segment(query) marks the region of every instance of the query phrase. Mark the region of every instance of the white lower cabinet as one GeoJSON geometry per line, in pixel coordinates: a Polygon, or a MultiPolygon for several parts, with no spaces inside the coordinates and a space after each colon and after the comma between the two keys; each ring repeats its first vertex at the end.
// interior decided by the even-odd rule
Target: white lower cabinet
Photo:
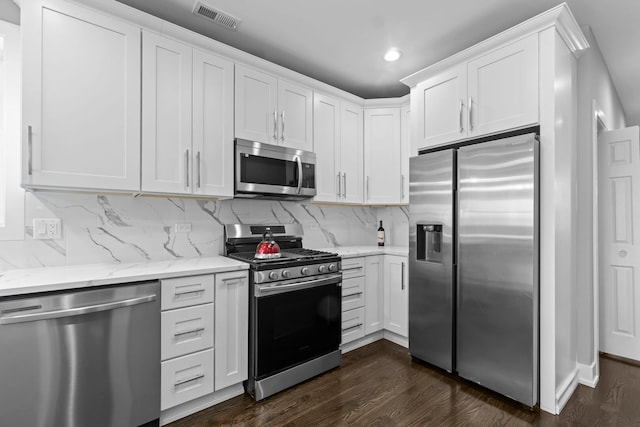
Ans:
{"type": "Polygon", "coordinates": [[[163,361],[161,365],[161,411],[205,395],[212,393],[214,390],[214,349],[212,348],[207,350],[172,359],[167,361],[163,361]]]}
{"type": "Polygon", "coordinates": [[[240,383],[247,378],[248,332],[248,277],[246,271],[222,273],[174,278],[162,280],[161,345],[161,410],[165,410],[240,383]]]}
{"type": "Polygon", "coordinates": [[[384,255],[384,329],[404,337],[408,337],[408,294],[407,257],[403,256],[389,255],[384,255]]]}
{"type": "Polygon", "coordinates": [[[365,333],[370,334],[382,330],[384,322],[383,303],[383,285],[384,264],[382,255],[366,256],[365,267],[365,333]]]}
{"type": "Polygon", "coordinates": [[[342,312],[342,345],[358,339],[364,337],[364,309],[363,307],[342,312]]]}
{"type": "Polygon", "coordinates": [[[359,257],[342,260],[343,281],[342,284],[342,345],[363,337],[364,335],[364,308],[365,300],[364,296],[365,284],[365,257],[359,257]]]}

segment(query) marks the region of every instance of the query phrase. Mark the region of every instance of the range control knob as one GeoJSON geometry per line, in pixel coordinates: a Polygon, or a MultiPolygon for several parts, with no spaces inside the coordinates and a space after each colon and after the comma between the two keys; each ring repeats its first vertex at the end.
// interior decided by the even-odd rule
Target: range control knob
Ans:
{"type": "Polygon", "coordinates": [[[289,270],[283,270],[282,272],[282,276],[283,278],[287,278],[291,277],[291,274],[289,270]]]}
{"type": "Polygon", "coordinates": [[[330,272],[336,271],[337,269],[337,265],[333,263],[331,263],[328,268],[330,272]]]}
{"type": "Polygon", "coordinates": [[[320,265],[318,268],[318,272],[320,273],[324,273],[325,272],[327,268],[326,265],[320,265]]]}
{"type": "Polygon", "coordinates": [[[273,271],[269,273],[269,279],[274,280],[278,279],[279,276],[277,271],[273,271]]]}
{"type": "Polygon", "coordinates": [[[309,273],[309,268],[307,267],[303,267],[301,270],[301,274],[307,276],[305,275],[309,275],[310,271],[309,273]]]}

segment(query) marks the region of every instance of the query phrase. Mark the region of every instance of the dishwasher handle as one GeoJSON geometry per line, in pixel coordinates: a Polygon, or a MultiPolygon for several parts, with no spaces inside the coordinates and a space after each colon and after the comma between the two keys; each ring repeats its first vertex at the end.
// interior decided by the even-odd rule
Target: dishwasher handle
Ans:
{"type": "Polygon", "coordinates": [[[155,301],[157,297],[155,294],[128,299],[100,304],[77,307],[59,310],[55,310],[37,313],[16,315],[4,317],[0,317],[0,325],[20,323],[34,321],[47,320],[81,315],[98,312],[114,310],[118,308],[127,307],[150,302],[155,301]]]}

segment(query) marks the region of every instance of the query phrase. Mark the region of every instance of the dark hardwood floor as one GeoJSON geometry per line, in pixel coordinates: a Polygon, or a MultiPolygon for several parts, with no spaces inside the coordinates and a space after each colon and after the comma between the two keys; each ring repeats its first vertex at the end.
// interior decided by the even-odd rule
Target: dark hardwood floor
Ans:
{"type": "Polygon", "coordinates": [[[173,423],[170,427],[239,426],[536,426],[640,426],[640,366],[601,356],[600,381],[596,389],[580,385],[559,416],[531,410],[489,391],[411,359],[406,349],[389,342],[382,340],[344,355],[341,367],[257,403],[245,394],[173,423]]]}

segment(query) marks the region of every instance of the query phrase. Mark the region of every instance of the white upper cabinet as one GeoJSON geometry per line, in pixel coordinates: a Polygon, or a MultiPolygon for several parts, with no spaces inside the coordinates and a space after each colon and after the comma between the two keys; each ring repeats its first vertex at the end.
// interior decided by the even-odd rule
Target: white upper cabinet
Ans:
{"type": "Polygon", "coordinates": [[[52,0],[41,2],[22,2],[23,71],[23,184],[32,187],[54,187],[127,191],[140,191],[140,28],[110,17],[70,3],[52,0]]]}
{"type": "Polygon", "coordinates": [[[467,66],[468,78],[468,132],[470,136],[482,135],[536,123],[538,119],[538,36],[536,34],[515,42],[489,53],[469,62],[467,66]]]}
{"type": "Polygon", "coordinates": [[[362,203],[363,123],[361,107],[323,94],[314,93],[314,145],[316,156],[316,179],[317,193],[314,200],[324,202],[334,202],[355,204],[362,203]]]}
{"type": "Polygon", "coordinates": [[[148,32],[143,32],[143,57],[142,172],[142,191],[147,192],[225,196],[233,196],[233,117],[233,66],[231,62],[159,35],[148,32]]]}
{"type": "Polygon", "coordinates": [[[417,98],[416,124],[417,148],[421,149],[444,144],[459,140],[538,123],[538,35],[534,34],[506,45],[466,62],[451,67],[428,78],[417,84],[413,93],[417,98]]]}
{"type": "Polygon", "coordinates": [[[192,90],[192,49],[188,46],[149,32],[143,32],[142,95],[143,99],[142,128],[142,191],[180,193],[191,193],[191,128],[192,106],[191,96],[192,90]]]}
{"type": "Polygon", "coordinates": [[[193,97],[192,144],[194,156],[193,161],[194,165],[193,190],[194,194],[232,197],[234,192],[233,127],[234,66],[231,61],[194,48],[193,65],[193,97]]]}
{"type": "Polygon", "coordinates": [[[236,76],[235,87],[235,137],[266,143],[275,144],[309,151],[313,150],[312,130],[313,94],[311,89],[283,80],[279,80],[273,76],[242,65],[237,65],[235,71],[236,76]]]}
{"type": "Polygon", "coordinates": [[[416,92],[418,98],[417,109],[418,124],[417,135],[419,149],[455,140],[466,136],[467,118],[464,108],[466,101],[467,84],[466,77],[466,64],[462,64],[430,78],[417,85],[416,92]]]}
{"type": "Polygon", "coordinates": [[[377,108],[364,110],[364,142],[365,148],[364,152],[365,164],[365,204],[400,204],[402,188],[401,157],[401,131],[400,108],[377,108]]]}

